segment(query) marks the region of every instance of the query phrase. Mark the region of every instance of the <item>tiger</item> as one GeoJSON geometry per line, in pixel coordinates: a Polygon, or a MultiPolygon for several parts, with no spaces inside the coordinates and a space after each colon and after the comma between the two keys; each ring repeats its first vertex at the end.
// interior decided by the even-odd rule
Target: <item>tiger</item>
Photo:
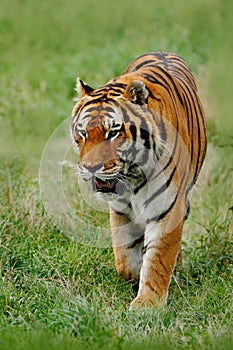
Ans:
{"type": "Polygon", "coordinates": [[[126,280],[135,280],[138,286],[137,294],[131,303],[131,307],[152,306],[156,308],[167,304],[168,290],[181,249],[181,240],[184,222],[188,215],[190,206],[189,201],[190,191],[196,182],[205,157],[207,144],[205,115],[197,91],[197,87],[193,74],[184,59],[175,54],[167,52],[152,52],[140,56],[130,63],[120,76],[112,79],[100,88],[94,89],[77,77],[76,89],[78,96],[72,111],[71,133],[74,144],[78,151],[77,172],[81,180],[91,182],[93,191],[101,200],[108,202],[113,250],[116,270],[126,280]]]}

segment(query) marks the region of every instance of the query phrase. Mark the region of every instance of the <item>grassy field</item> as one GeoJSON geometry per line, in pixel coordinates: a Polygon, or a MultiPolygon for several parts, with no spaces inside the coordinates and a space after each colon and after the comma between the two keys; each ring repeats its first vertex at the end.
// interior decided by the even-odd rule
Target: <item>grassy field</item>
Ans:
{"type": "MultiPolygon", "coordinates": [[[[232,167],[233,162],[232,139],[233,134],[231,89],[233,80],[231,43],[232,23],[230,16],[232,9],[229,0],[179,1],[174,2],[149,0],[145,3],[138,1],[51,0],[44,2],[37,0],[1,0],[0,5],[0,245],[1,270],[0,291],[0,349],[6,350],[73,349],[233,349],[232,297],[233,271],[232,248],[232,192],[233,188],[232,167]],[[57,225],[46,210],[40,195],[39,176],[40,161],[48,139],[53,134],[49,144],[61,152],[62,144],[56,143],[73,106],[75,80],[78,75],[93,87],[101,86],[112,77],[119,74],[136,55],[157,50],[173,51],[184,57],[194,71],[206,111],[209,141],[207,158],[200,178],[192,197],[192,211],[186,224],[183,240],[183,264],[179,277],[183,284],[177,285],[175,275],[171,283],[168,307],[158,310],[144,309],[140,311],[129,311],[129,305],[135,294],[134,285],[123,281],[115,271],[112,248],[107,244],[83,244],[76,236],[97,233],[99,225],[108,231],[108,219],[106,213],[101,213],[81,203],[78,208],[79,225],[74,239],[70,239],[69,225],[57,225]]],[[[72,205],[77,206],[80,195],[71,188],[66,189],[66,179],[74,178],[66,168],[62,177],[66,195],[72,205]]],[[[76,159],[71,150],[64,149],[70,154],[66,159],[76,159]]]]}

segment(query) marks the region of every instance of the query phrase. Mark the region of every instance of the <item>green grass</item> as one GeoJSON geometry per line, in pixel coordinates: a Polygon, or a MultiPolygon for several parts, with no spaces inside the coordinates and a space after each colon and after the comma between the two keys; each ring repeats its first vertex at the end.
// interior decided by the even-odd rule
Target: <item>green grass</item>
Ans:
{"type": "MultiPolygon", "coordinates": [[[[232,75],[230,34],[232,30],[230,16],[231,10],[230,1],[210,0],[189,3],[181,1],[146,2],[122,0],[111,2],[106,0],[62,1],[17,0],[13,2],[2,0],[0,6],[0,230],[1,281],[0,286],[0,349],[123,349],[231,349],[233,344],[232,327],[232,294],[233,272],[232,247],[232,113],[231,93],[232,75]],[[167,307],[159,310],[129,311],[129,305],[135,294],[135,286],[119,277],[115,270],[111,246],[83,244],[77,237],[70,239],[72,235],[65,225],[57,226],[45,210],[40,194],[39,177],[39,166],[43,150],[50,135],[70,115],[73,103],[75,79],[78,75],[93,87],[101,86],[112,77],[119,74],[133,58],[142,53],[157,50],[164,50],[177,52],[186,59],[194,71],[206,109],[209,145],[207,158],[201,176],[191,199],[192,211],[186,224],[183,240],[183,265],[179,274],[181,285],[173,278],[167,307]]],[[[100,213],[79,200],[80,194],[76,194],[70,170],[65,169],[63,176],[64,190],[72,208],[76,208],[83,222],[75,234],[97,234],[99,225],[108,231],[108,221],[106,213],[100,213]],[[72,187],[66,185],[69,179],[72,187]]],[[[67,159],[76,157],[70,149],[67,159]]]]}

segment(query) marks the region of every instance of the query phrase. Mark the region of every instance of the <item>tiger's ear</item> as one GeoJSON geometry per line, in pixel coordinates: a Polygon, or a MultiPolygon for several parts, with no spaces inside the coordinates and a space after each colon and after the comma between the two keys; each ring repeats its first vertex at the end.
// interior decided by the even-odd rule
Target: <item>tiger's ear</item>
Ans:
{"type": "Polygon", "coordinates": [[[147,103],[147,98],[149,94],[149,93],[145,85],[142,81],[138,80],[135,80],[128,85],[126,91],[126,97],[130,99],[132,103],[142,105],[146,103],[147,103]]]}
{"type": "Polygon", "coordinates": [[[77,93],[79,98],[81,98],[85,95],[88,94],[94,90],[94,89],[89,86],[78,77],[76,81],[76,85],[75,89],[77,93]]]}

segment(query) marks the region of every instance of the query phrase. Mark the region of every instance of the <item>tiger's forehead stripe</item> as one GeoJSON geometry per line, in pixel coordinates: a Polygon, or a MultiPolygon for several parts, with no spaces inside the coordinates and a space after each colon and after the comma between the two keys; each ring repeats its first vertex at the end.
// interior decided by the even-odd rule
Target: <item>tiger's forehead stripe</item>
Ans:
{"type": "Polygon", "coordinates": [[[118,105],[118,103],[115,99],[116,97],[120,97],[124,93],[127,86],[127,84],[118,82],[115,78],[111,82],[100,88],[95,90],[88,95],[92,98],[86,101],[85,101],[84,105],[79,108],[83,109],[89,105],[93,106],[94,105],[98,106],[99,102],[101,104],[107,101],[108,103],[112,103],[116,105],[118,105]]]}
{"type": "Polygon", "coordinates": [[[100,104],[96,104],[91,107],[85,107],[77,113],[76,118],[72,126],[78,130],[85,130],[96,127],[98,125],[103,125],[105,129],[119,128],[122,124],[122,116],[121,111],[116,108],[116,106],[106,105],[100,104]]]}

